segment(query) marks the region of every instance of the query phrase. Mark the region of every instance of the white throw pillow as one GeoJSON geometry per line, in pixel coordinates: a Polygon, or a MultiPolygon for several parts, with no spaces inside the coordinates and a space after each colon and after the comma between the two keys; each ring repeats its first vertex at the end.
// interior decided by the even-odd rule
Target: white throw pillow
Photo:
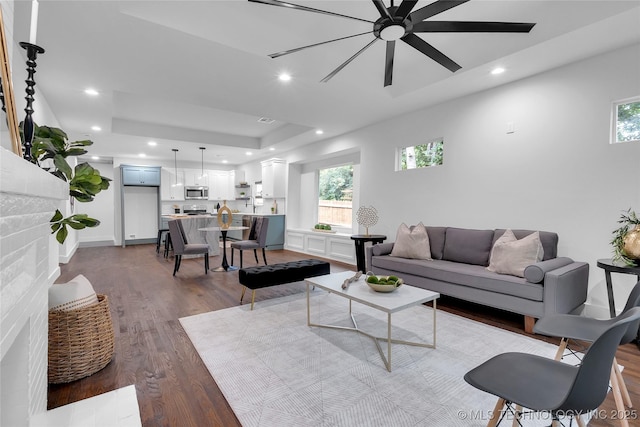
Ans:
{"type": "Polygon", "coordinates": [[[62,311],[70,311],[89,306],[99,302],[96,294],[92,286],[86,277],[81,274],[66,283],[52,285],[49,289],[49,310],[62,311]]]}
{"type": "Polygon", "coordinates": [[[415,259],[431,260],[431,253],[428,235],[425,227],[421,222],[411,230],[407,225],[403,223],[399,226],[393,248],[390,256],[415,259]]]}
{"type": "Polygon", "coordinates": [[[490,256],[490,264],[487,268],[487,270],[501,274],[507,274],[520,277],[524,277],[524,271],[526,267],[542,260],[544,252],[540,239],[539,232],[535,232],[519,240],[515,236],[511,230],[506,230],[504,234],[495,243],[490,256]]]}

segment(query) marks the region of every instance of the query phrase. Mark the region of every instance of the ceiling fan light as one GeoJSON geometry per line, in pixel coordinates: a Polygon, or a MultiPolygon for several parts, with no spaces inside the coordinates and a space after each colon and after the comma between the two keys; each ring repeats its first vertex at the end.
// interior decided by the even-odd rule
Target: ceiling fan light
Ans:
{"type": "Polygon", "coordinates": [[[404,36],[405,32],[405,27],[399,24],[394,24],[388,26],[384,28],[380,31],[380,39],[387,41],[394,41],[399,39],[404,36]]]}

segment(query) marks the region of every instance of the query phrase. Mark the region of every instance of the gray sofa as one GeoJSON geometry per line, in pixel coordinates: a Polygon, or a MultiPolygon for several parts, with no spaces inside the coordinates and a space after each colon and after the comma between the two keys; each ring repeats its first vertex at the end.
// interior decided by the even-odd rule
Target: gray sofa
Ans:
{"type": "MultiPolygon", "coordinates": [[[[576,262],[566,257],[557,257],[557,233],[539,231],[544,254],[541,261],[527,267],[524,271],[524,278],[491,272],[486,269],[489,264],[490,253],[494,243],[504,233],[505,229],[481,230],[426,226],[432,260],[411,259],[390,256],[394,242],[383,243],[367,248],[367,267],[376,274],[396,275],[404,279],[405,283],[437,292],[441,294],[525,315],[525,331],[532,332],[535,319],[548,314],[570,313],[586,301],[589,265],[584,262],[576,262]]],[[[518,240],[534,232],[530,230],[512,230],[518,240]]]]}

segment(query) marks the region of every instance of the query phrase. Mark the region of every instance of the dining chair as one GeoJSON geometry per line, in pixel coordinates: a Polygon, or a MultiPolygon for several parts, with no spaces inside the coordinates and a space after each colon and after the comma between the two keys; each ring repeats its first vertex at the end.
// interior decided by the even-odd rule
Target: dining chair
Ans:
{"type": "Polygon", "coordinates": [[[207,244],[193,243],[188,243],[186,237],[182,224],[180,220],[172,220],[168,222],[172,245],[173,245],[175,261],[173,275],[174,277],[179,268],[181,263],[182,255],[204,254],[204,258],[205,274],[208,274],[209,268],[209,247],[207,244]]]}
{"type": "Polygon", "coordinates": [[[629,330],[630,325],[640,320],[640,307],[634,307],[615,319],[593,342],[584,356],[580,365],[576,366],[559,361],[532,354],[514,352],[499,354],[466,373],[463,377],[467,383],[478,389],[497,396],[498,399],[487,426],[496,427],[509,412],[517,415],[513,407],[526,408],[534,412],[542,412],[550,414],[552,418],[552,426],[557,426],[560,417],[567,416],[574,417],[580,427],[585,427],[580,416],[599,407],[607,396],[611,367],[617,349],[623,336],[629,330]]]}
{"type": "MultiPolygon", "coordinates": [[[[581,341],[588,344],[594,341],[605,330],[613,324],[626,313],[635,307],[640,307],[640,280],[634,286],[628,298],[622,313],[614,318],[604,320],[568,314],[546,316],[540,319],[534,327],[534,333],[562,338],[554,360],[561,360],[567,351],[579,357],[578,353],[568,345],[570,341],[581,341]]],[[[615,356],[612,365],[610,382],[618,413],[621,425],[625,427],[629,425],[627,419],[621,415],[628,413],[625,409],[625,404],[631,409],[632,403],[615,356]]],[[[637,337],[640,319],[629,325],[619,344],[624,345],[629,343],[637,337]]]]}
{"type": "Polygon", "coordinates": [[[259,263],[257,253],[257,249],[262,249],[262,254],[265,266],[267,263],[265,250],[267,233],[269,222],[269,217],[254,217],[252,223],[248,240],[237,241],[230,244],[231,250],[231,263],[233,266],[234,253],[234,249],[238,249],[240,252],[240,268],[243,268],[243,251],[253,249],[256,263],[259,263]]]}

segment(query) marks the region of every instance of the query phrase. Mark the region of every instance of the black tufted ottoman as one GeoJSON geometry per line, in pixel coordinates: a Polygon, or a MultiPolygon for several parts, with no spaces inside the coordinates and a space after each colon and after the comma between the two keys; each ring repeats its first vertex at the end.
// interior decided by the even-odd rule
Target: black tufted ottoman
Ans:
{"type": "Polygon", "coordinates": [[[330,273],[330,265],[328,262],[315,259],[308,259],[276,264],[239,269],[239,281],[243,286],[240,302],[242,302],[246,288],[252,289],[251,311],[253,308],[256,289],[305,280],[305,278],[325,275],[330,273]]]}

